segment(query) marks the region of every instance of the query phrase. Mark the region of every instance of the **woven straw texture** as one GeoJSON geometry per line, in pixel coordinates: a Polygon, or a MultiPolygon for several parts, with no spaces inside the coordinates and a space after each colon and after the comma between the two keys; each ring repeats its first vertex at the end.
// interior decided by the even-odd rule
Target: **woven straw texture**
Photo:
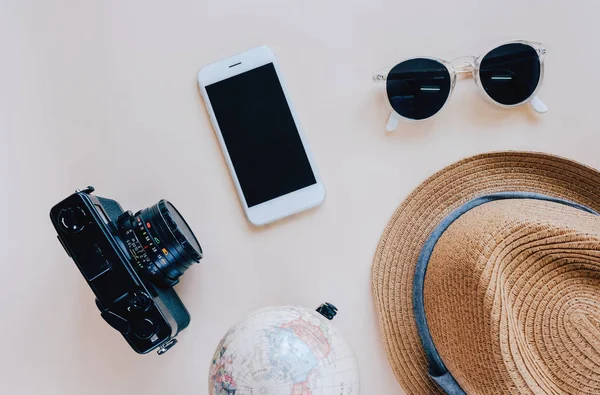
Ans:
{"type": "MultiPolygon", "coordinates": [[[[425,280],[425,309],[432,337],[444,362],[461,386],[469,393],[600,393],[600,219],[572,208],[553,203],[532,200],[508,201],[488,203],[464,214],[442,235],[432,255],[425,280]]],[[[476,197],[504,191],[534,192],[569,200],[600,211],[600,175],[596,170],[562,158],[539,153],[499,152],[471,157],[440,171],[417,188],[397,209],[383,234],[374,259],[372,282],[383,340],[393,370],[403,388],[410,393],[425,394],[442,392],[427,375],[427,365],[415,324],[412,301],[412,282],[419,254],[426,239],[437,224],[453,210],[476,197]]]]}

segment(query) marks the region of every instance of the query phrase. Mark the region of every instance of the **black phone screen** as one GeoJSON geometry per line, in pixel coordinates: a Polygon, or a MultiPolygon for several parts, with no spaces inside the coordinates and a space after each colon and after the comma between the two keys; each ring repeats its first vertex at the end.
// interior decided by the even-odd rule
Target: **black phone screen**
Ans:
{"type": "Polygon", "coordinates": [[[248,207],[257,205],[314,184],[316,180],[310,164],[280,82],[273,64],[270,63],[226,79],[206,86],[208,96],[248,207]]]}

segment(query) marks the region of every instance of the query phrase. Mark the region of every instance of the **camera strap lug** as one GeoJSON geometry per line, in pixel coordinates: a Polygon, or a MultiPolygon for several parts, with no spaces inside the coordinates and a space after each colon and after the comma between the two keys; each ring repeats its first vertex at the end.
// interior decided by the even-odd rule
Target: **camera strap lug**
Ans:
{"type": "Polygon", "coordinates": [[[157,355],[162,355],[172,348],[173,346],[177,344],[177,339],[173,338],[169,340],[161,345],[157,352],[159,354],[157,355]]]}

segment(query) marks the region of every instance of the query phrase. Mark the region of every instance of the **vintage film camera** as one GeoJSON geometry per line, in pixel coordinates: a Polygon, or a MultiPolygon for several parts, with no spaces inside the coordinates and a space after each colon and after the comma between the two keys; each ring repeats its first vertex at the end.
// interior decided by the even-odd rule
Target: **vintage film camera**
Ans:
{"type": "Polygon", "coordinates": [[[201,246],[186,222],[172,204],[165,200],[134,214],[130,211],[125,212],[115,200],[93,195],[94,187],[77,191],[51,209],[50,216],[58,234],[58,238],[68,254],[74,261],[96,296],[96,303],[104,320],[121,334],[135,351],[143,354],[158,348],[159,355],[165,352],[177,342],[175,338],[190,323],[190,315],[173,288],[182,274],[194,263],[198,263],[202,257],[201,246]]]}

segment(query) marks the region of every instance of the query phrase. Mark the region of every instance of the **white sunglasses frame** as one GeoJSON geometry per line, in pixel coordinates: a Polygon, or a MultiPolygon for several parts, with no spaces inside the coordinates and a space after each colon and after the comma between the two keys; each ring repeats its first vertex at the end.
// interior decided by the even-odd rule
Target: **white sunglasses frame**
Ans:
{"type": "Polygon", "coordinates": [[[389,101],[388,95],[386,94],[386,102],[391,113],[386,126],[387,132],[392,132],[396,130],[400,120],[411,122],[419,122],[428,120],[439,114],[446,105],[451,96],[455,86],[458,74],[471,73],[474,80],[485,100],[494,105],[505,108],[510,108],[520,106],[528,102],[537,113],[544,113],[548,111],[547,106],[536,96],[542,84],[544,75],[544,61],[546,50],[541,43],[519,40],[515,40],[502,43],[491,48],[478,57],[474,56],[467,56],[456,58],[449,62],[445,60],[431,57],[415,57],[407,58],[390,67],[376,71],[373,75],[373,83],[382,83],[387,81],[387,77],[392,68],[405,61],[413,59],[427,59],[437,61],[446,67],[451,79],[450,91],[441,109],[429,117],[422,119],[413,119],[404,117],[395,111],[389,101]],[[480,67],[482,60],[486,56],[493,50],[504,45],[514,43],[523,44],[531,47],[536,51],[540,65],[540,74],[537,85],[533,93],[526,99],[521,102],[510,105],[503,104],[496,101],[490,97],[481,84],[480,67]]]}

